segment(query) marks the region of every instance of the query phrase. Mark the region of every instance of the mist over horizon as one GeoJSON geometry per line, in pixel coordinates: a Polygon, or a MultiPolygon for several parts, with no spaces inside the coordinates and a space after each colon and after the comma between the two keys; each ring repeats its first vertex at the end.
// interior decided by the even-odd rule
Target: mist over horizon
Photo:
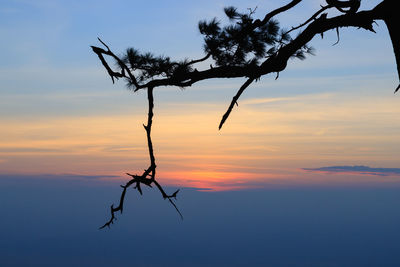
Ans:
{"type": "MultiPolygon", "coordinates": [[[[118,219],[110,229],[98,229],[109,217],[109,205],[119,199],[120,189],[117,183],[106,183],[93,180],[44,179],[39,177],[22,180],[1,177],[0,182],[0,198],[5,216],[1,220],[0,258],[3,266],[87,266],[132,265],[139,266],[249,266],[306,266],[397,266],[400,262],[400,256],[394,252],[400,249],[398,228],[400,217],[397,207],[400,202],[399,188],[383,187],[339,187],[325,186],[281,187],[218,192],[198,191],[193,188],[182,188],[177,203],[184,216],[183,222],[174,209],[154,190],[145,188],[143,197],[133,190],[128,190],[124,213],[117,215],[118,219]]],[[[171,191],[177,188],[166,188],[171,191]]]]}

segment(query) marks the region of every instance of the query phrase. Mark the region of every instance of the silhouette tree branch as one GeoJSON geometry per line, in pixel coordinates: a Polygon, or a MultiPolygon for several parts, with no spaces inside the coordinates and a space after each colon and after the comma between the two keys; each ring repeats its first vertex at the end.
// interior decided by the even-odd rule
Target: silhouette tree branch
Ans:
{"type": "Polygon", "coordinates": [[[255,27],[259,27],[262,25],[264,25],[269,21],[275,16],[288,10],[292,8],[301,2],[303,0],[294,0],[289,3],[288,4],[274,10],[266,14],[263,20],[258,22],[257,20],[255,21],[254,26],[255,27]]]}
{"type": "MultiPolygon", "coordinates": [[[[201,33],[204,37],[204,46],[205,56],[200,59],[175,61],[166,56],[155,56],[150,53],[142,53],[133,48],[128,48],[123,56],[116,56],[105,42],[98,39],[105,48],[91,46],[93,52],[97,55],[113,82],[121,78],[127,82],[128,87],[135,92],[142,89],[147,90],[148,102],[149,107],[147,125],[143,125],[145,129],[150,160],[150,166],[140,175],[127,174],[133,178],[123,186],[120,201],[117,207],[111,206],[111,219],[100,228],[108,226],[114,222],[116,212],[122,212],[126,190],[132,185],[142,194],[141,184],[148,186],[156,185],[164,199],[168,199],[182,218],[181,213],[173,201],[179,190],[171,195],[167,195],[160,184],[156,180],[156,166],[151,135],[154,103],[153,90],[159,87],[168,86],[189,87],[200,81],[216,78],[245,78],[246,80],[233,98],[219,125],[220,130],[224,124],[243,92],[256,80],[265,75],[272,73],[279,73],[285,69],[290,59],[305,59],[306,54],[313,54],[313,48],[307,44],[316,36],[321,35],[330,30],[336,30],[339,39],[339,28],[351,27],[375,32],[373,26],[376,20],[383,20],[388,27],[394,50],[400,80],[400,33],[397,18],[397,2],[393,0],[384,0],[371,10],[359,11],[360,0],[326,0],[327,6],[322,6],[305,21],[287,31],[282,30],[274,17],[279,14],[287,11],[299,4],[302,0],[294,0],[266,14],[262,20],[253,18],[255,10],[250,9],[249,13],[239,13],[235,7],[228,7],[223,10],[231,23],[223,28],[216,19],[209,21],[200,21],[198,26],[201,33]],[[209,68],[201,69],[195,65],[208,60],[213,61],[209,68]],[[331,17],[326,13],[332,8],[339,10],[342,14],[331,17]],[[117,67],[111,67],[106,58],[111,58],[117,67]],[[297,30],[297,35],[294,39],[289,34],[297,30]]],[[[400,84],[395,91],[400,89],[400,84]]]]}
{"type": "MultiPolygon", "coordinates": [[[[386,0],[378,4],[374,9],[377,15],[377,18],[383,20],[387,26],[391,40],[395,56],[397,69],[399,79],[400,81],[400,33],[398,19],[398,15],[396,7],[399,1],[391,0],[386,0]]],[[[396,93],[400,88],[400,84],[399,84],[394,93],[396,93]]]]}
{"type": "Polygon", "coordinates": [[[108,73],[111,78],[113,83],[115,82],[114,79],[115,77],[118,81],[118,78],[126,78],[130,79],[132,83],[136,86],[139,86],[137,82],[135,77],[130,70],[122,60],[114,54],[106,44],[99,38],[98,39],[107,49],[107,51],[101,48],[93,46],[91,46],[92,49],[98,56],[103,65],[106,69],[108,73]],[[118,72],[113,71],[104,58],[103,54],[106,55],[110,56],[115,59],[118,64],[119,65],[121,70],[118,72]]]}
{"type": "Polygon", "coordinates": [[[148,104],[148,108],[147,125],[143,125],[146,132],[148,149],[150,161],[150,166],[140,175],[134,175],[129,173],[125,173],[133,178],[124,185],[120,185],[123,189],[121,193],[119,204],[118,206],[114,208],[114,205],[111,205],[111,216],[109,220],[102,226],[99,228],[102,229],[108,227],[116,221],[115,213],[119,211],[122,215],[126,191],[130,186],[134,185],[133,189],[137,189],[141,196],[143,193],[141,187],[141,183],[151,188],[154,183],[164,199],[167,199],[176,210],[183,220],[183,216],[182,214],[172,199],[176,199],[179,189],[172,194],[168,195],[160,184],[156,180],[156,166],[153,146],[151,136],[151,131],[154,113],[153,114],[154,104],[154,99],[153,92],[154,88],[150,87],[147,90],[148,104]]]}
{"type": "MultiPolygon", "coordinates": [[[[297,51],[301,50],[314,36],[336,28],[349,27],[355,27],[362,28],[369,31],[375,32],[373,28],[373,23],[375,19],[379,19],[374,9],[367,11],[363,11],[356,13],[349,13],[331,18],[326,18],[326,16],[321,16],[317,18],[306,27],[295,39],[279,48],[272,56],[268,57],[260,64],[226,65],[214,67],[200,71],[196,69],[183,73],[177,73],[165,78],[160,78],[154,75],[153,79],[143,83],[136,83],[136,78],[132,79],[123,72],[127,67],[121,64],[121,72],[112,71],[109,65],[104,59],[103,55],[109,55],[116,59],[118,64],[123,61],[110,51],[92,46],[93,51],[98,55],[112,79],[123,77],[129,79],[129,82],[133,81],[131,85],[133,85],[135,91],[150,87],[155,88],[163,86],[171,86],[188,87],[197,82],[208,79],[216,78],[259,77],[274,72],[279,72],[285,69],[289,59],[295,55],[297,51]]],[[[199,61],[192,61],[194,65],[199,61]]]]}
{"type": "Polygon", "coordinates": [[[360,5],[360,0],[349,0],[345,1],[335,0],[326,0],[327,3],[332,6],[339,10],[340,12],[347,13],[354,13],[359,9],[360,5]]]}
{"type": "Polygon", "coordinates": [[[308,19],[303,23],[295,27],[292,27],[289,31],[285,32],[288,34],[303,27],[308,24],[312,21],[316,19],[322,12],[328,9],[334,7],[331,5],[325,5],[327,6],[322,6],[321,9],[316,12],[308,19]]]}
{"type": "Polygon", "coordinates": [[[235,104],[238,105],[238,102],[237,102],[239,98],[244,91],[254,80],[254,78],[249,78],[240,88],[237,93],[233,98],[226,112],[223,116],[221,120],[219,125],[219,129],[221,129],[224,123],[229,116],[235,104]]]}

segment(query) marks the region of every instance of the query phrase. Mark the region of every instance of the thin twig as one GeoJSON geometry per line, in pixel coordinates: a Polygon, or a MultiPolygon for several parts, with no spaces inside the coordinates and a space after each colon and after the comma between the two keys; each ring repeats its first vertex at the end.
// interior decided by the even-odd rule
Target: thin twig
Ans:
{"type": "Polygon", "coordinates": [[[328,6],[322,6],[322,8],[315,13],[308,19],[303,23],[295,27],[293,27],[288,31],[284,34],[289,34],[289,33],[302,27],[306,25],[312,21],[321,13],[327,9],[333,7],[330,5],[326,5],[328,6]]]}
{"type": "Polygon", "coordinates": [[[267,14],[266,15],[262,21],[258,20],[256,20],[253,24],[253,26],[254,28],[259,27],[266,24],[271,18],[294,7],[296,5],[302,1],[303,0],[294,0],[292,1],[286,5],[274,10],[267,14]]]}
{"type": "Polygon", "coordinates": [[[336,28],[337,37],[337,41],[331,46],[334,46],[338,44],[340,40],[339,28],[336,28]]]}
{"type": "Polygon", "coordinates": [[[148,93],[148,108],[147,125],[143,125],[146,132],[148,149],[150,161],[150,165],[140,176],[126,173],[133,178],[127,182],[124,186],[120,186],[123,188],[120,198],[119,205],[115,208],[111,204],[111,218],[102,226],[99,228],[102,229],[108,227],[116,221],[115,213],[120,211],[122,215],[123,207],[126,191],[131,185],[135,184],[135,187],[142,196],[143,193],[141,188],[141,184],[143,184],[152,187],[151,184],[154,183],[162,195],[163,199],[168,199],[172,206],[173,206],[183,220],[183,216],[182,214],[172,199],[172,197],[176,199],[179,189],[171,195],[167,195],[165,191],[161,185],[157,182],[155,177],[156,171],[156,165],[153,146],[151,136],[151,131],[154,113],[153,111],[154,105],[153,87],[149,87],[147,91],[148,93]]]}
{"type": "Polygon", "coordinates": [[[246,88],[253,82],[255,78],[249,78],[240,88],[236,94],[233,98],[227,110],[223,116],[219,125],[219,130],[221,129],[224,123],[229,116],[235,104],[237,104],[237,102],[239,98],[246,88]]]}

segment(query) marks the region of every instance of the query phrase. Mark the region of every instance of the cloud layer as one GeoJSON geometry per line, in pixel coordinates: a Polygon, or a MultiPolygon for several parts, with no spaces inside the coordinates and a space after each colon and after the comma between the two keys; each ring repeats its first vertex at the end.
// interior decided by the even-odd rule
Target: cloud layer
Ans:
{"type": "Polygon", "coordinates": [[[354,166],[332,166],[316,168],[303,168],[303,170],[315,172],[339,173],[349,173],[364,174],[368,175],[387,176],[400,176],[400,168],[377,168],[366,166],[361,165],[357,166],[358,165],[354,166]]]}

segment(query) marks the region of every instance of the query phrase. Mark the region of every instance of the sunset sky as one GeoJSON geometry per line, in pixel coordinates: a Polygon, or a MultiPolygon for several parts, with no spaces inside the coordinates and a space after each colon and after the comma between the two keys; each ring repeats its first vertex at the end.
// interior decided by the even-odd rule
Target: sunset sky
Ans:
{"type": "MultiPolygon", "coordinates": [[[[266,76],[246,90],[222,131],[218,131],[217,124],[243,79],[230,79],[204,81],[184,90],[177,88],[158,88],[156,92],[155,118],[153,135],[160,179],[174,185],[216,188],[240,187],[271,180],[289,180],[295,183],[308,182],[310,175],[300,169],[315,167],[365,165],[373,167],[396,167],[400,153],[400,141],[398,137],[400,126],[398,97],[392,93],[397,84],[393,53],[385,25],[382,21],[376,27],[377,34],[353,29],[340,30],[340,43],[332,47],[337,37],[333,31],[326,34],[324,39],[317,37],[311,43],[316,49],[316,56],[311,56],[304,61],[292,60],[277,81],[274,74],[266,76]]],[[[89,45],[100,45],[96,38],[101,37],[117,53],[121,53],[129,46],[178,59],[202,57],[202,39],[197,29],[197,22],[203,18],[223,17],[222,7],[233,4],[242,9],[256,6],[259,15],[278,5],[280,1],[270,1],[266,4],[259,1],[204,1],[197,3],[178,1],[117,1],[111,5],[106,1],[71,2],[67,1],[4,1],[1,6],[0,30],[4,41],[0,43],[2,58],[0,65],[1,91],[0,174],[71,174],[123,176],[126,171],[132,172],[139,171],[147,166],[147,154],[145,136],[142,125],[146,118],[146,101],[144,92],[134,93],[126,89],[123,80],[113,85],[89,45]]],[[[279,17],[282,26],[287,28],[301,23],[319,2],[309,1],[279,17]]],[[[368,1],[366,8],[374,6],[378,1],[368,1]]]]}
{"type": "MultiPolygon", "coordinates": [[[[339,44],[332,46],[338,39],[335,31],[325,33],[324,38],[316,37],[311,42],[317,53],[303,61],[292,59],[276,81],[275,74],[264,76],[245,91],[222,129],[218,130],[219,121],[244,79],[230,79],[202,81],[184,90],[173,87],[156,89],[153,135],[159,183],[168,186],[196,191],[229,191],[220,194],[237,194],[231,191],[244,190],[250,197],[252,190],[283,188],[392,188],[399,189],[400,173],[400,97],[392,93],[399,83],[391,43],[385,24],[380,20],[375,26],[376,34],[352,28],[341,29],[339,44]]],[[[129,47],[169,56],[173,59],[201,58],[203,41],[197,27],[198,20],[218,17],[225,24],[223,7],[232,5],[244,10],[257,7],[256,18],[288,1],[224,0],[182,1],[136,0],[132,1],[0,0],[0,177],[9,188],[20,188],[13,183],[22,180],[27,191],[36,178],[50,189],[57,178],[67,189],[70,178],[73,184],[80,180],[84,191],[100,181],[107,185],[106,189],[95,189],[103,201],[96,209],[101,210],[96,222],[102,221],[110,201],[116,200],[119,195],[119,183],[127,179],[126,172],[141,173],[149,164],[145,132],[142,125],[148,118],[145,91],[134,93],[126,88],[124,81],[112,82],[97,57],[91,50],[90,45],[101,46],[96,37],[100,37],[118,55],[129,47]]],[[[277,17],[282,27],[289,28],[303,22],[326,1],[310,0],[277,17]]],[[[362,1],[361,9],[370,9],[381,1],[362,1]]],[[[306,201],[301,194],[291,199],[306,201]]],[[[343,193],[344,199],[352,200],[351,194],[343,193]]],[[[388,203],[399,203],[398,198],[394,197],[388,203]]],[[[399,222],[399,216],[394,214],[393,222],[399,222]]],[[[187,197],[188,207],[194,201],[187,197]]],[[[186,210],[190,225],[191,213],[186,210]]]]}

